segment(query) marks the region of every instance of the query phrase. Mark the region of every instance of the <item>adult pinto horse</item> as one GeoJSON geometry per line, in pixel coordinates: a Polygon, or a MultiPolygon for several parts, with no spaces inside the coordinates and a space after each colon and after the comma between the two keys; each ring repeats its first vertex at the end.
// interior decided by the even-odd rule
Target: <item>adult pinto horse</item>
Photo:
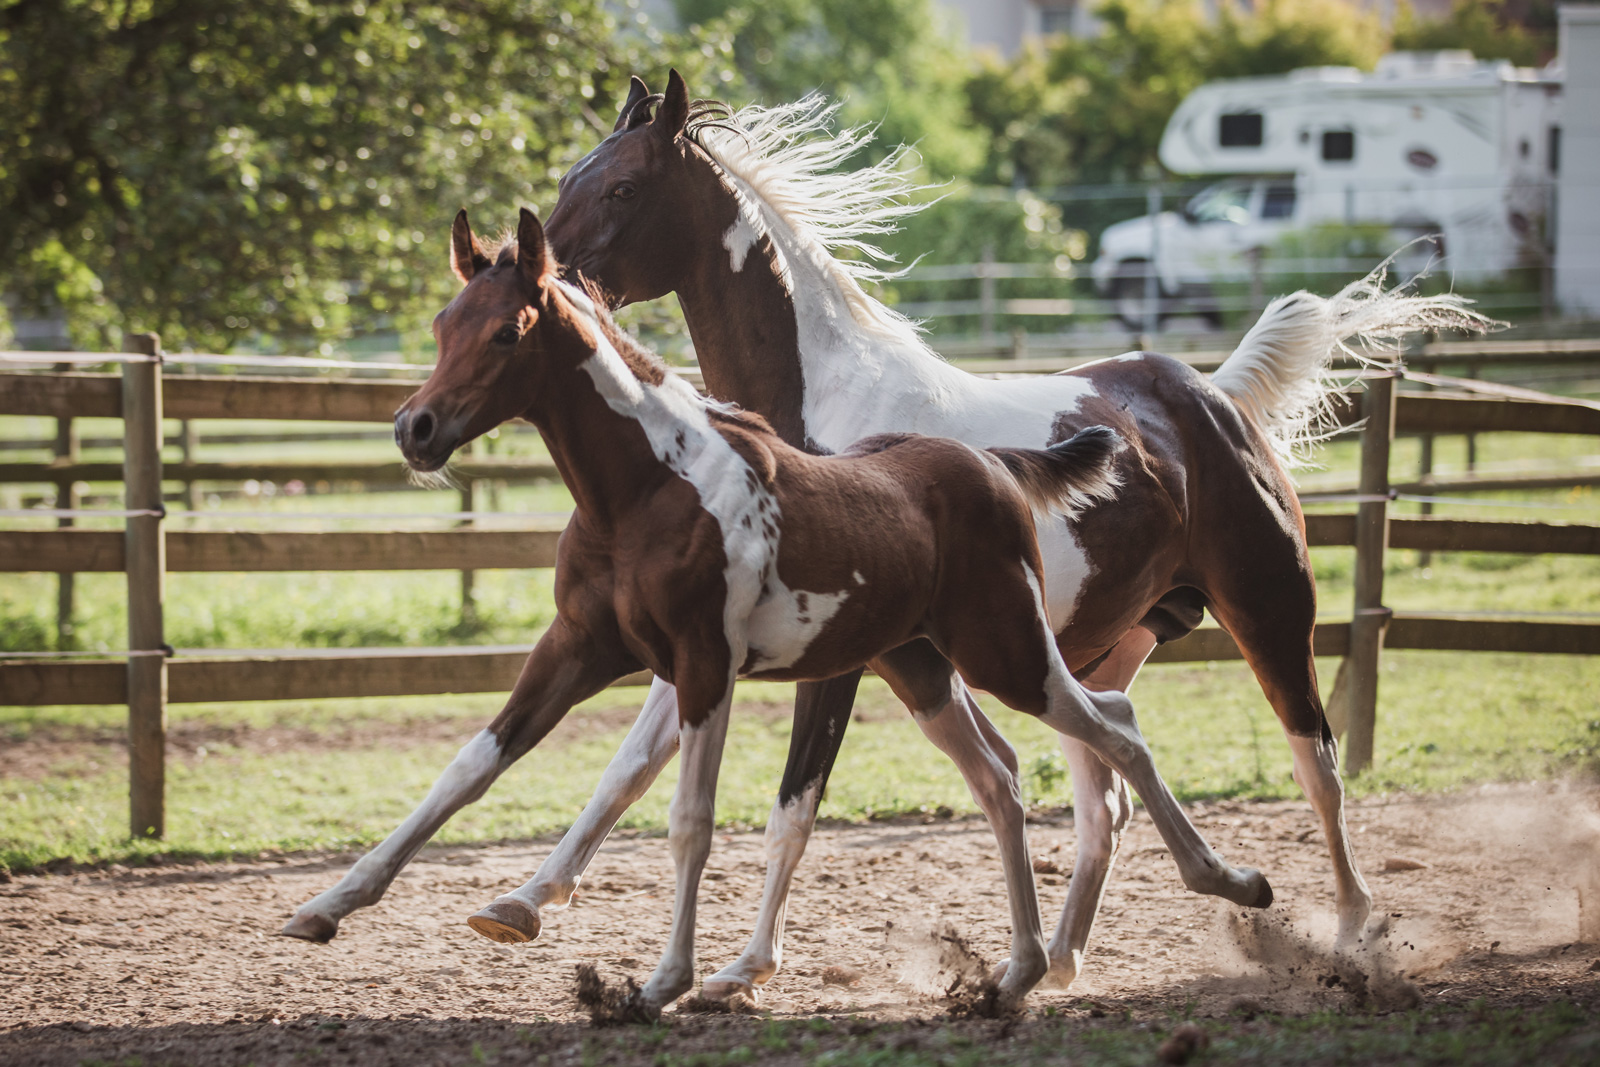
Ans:
{"type": "MultiPolygon", "coordinates": [[[[1372,903],[1346,838],[1335,742],[1325,720],[1312,658],[1315,591],[1298,501],[1282,462],[1311,440],[1331,389],[1327,368],[1338,351],[1366,355],[1415,330],[1483,327],[1455,297],[1419,297],[1384,288],[1381,271],[1327,299],[1303,292],[1275,300],[1211,379],[1167,357],[1139,351],[1048,377],[994,381],[965,374],[936,357],[908,322],[864,293],[860,282],[882,273],[832,254],[840,246],[873,256],[870,242],[908,211],[895,156],[875,167],[839,173],[869,135],[828,130],[831,111],[816,98],[772,110],[694,105],[675,71],[661,96],[635,77],[612,134],[567,173],[548,226],[551,244],[568,265],[601,284],[616,307],[677,292],[710,394],[763,414],[786,441],[819,452],[839,451],[867,433],[914,431],[954,437],[972,444],[1042,447],[1095,422],[1113,426],[1131,446],[1117,454],[1118,492],[1071,523],[1039,517],[1047,599],[1062,655],[1090,690],[1127,690],[1155,645],[1190,633],[1208,607],[1237,643],[1286,731],[1297,780],[1319,817],[1334,864],[1339,946],[1359,941],[1372,903]]],[[[767,829],[769,866],[756,932],[743,955],[704,985],[708,997],[754,992],[779,968],[785,898],[846,726],[859,675],[799,687],[789,761],[767,829]]],[[[1132,806],[1127,787],[1115,772],[1075,739],[1061,738],[1073,783],[1078,852],[1067,900],[1050,949],[1052,986],[1074,979],[1132,806]]],[[[673,693],[658,679],[632,732],[581,818],[539,869],[525,895],[549,909],[564,906],[606,833],[672,756],[673,693]]],[[[965,693],[974,733],[959,743],[1015,768],[1015,757],[965,693]]],[[[934,704],[945,696],[931,685],[921,699],[934,704]]]]}
{"type": "MultiPolygon", "coordinates": [[[[1201,839],[1157,774],[1124,694],[1090,694],[1073,678],[1055,643],[1045,607],[1033,514],[1069,514],[1112,491],[1116,434],[1100,425],[1044,450],[974,448],[955,441],[909,434],[878,435],[825,458],[788,445],[758,416],[707,399],[620,332],[587,292],[559,279],[536,216],[524,209],[516,237],[491,257],[475,239],[462,211],[453,233],[454,265],[466,286],[434,322],[440,357],[432,376],[395,416],[396,441],[413,470],[437,471],[461,445],[516,416],[537,425],[577,505],[557,551],[556,618],[533,650],[501,715],[462,750],[409,820],[296,917],[312,923],[383,886],[440,825],[545,736],[573,706],[629,672],[646,667],[675,686],[683,771],[668,817],[676,888],[669,942],[657,968],[630,1004],[636,1017],[650,1019],[694,984],[695,895],[712,840],[715,790],[736,677],[794,680],[835,676],[869,662],[899,689],[925,682],[930,673],[916,639],[927,638],[941,653],[945,705],[933,718],[957,737],[967,706],[951,699],[965,680],[1085,743],[1138,786],[1185,876],[1240,904],[1271,896],[1258,872],[1230,869],[1201,839]]],[[[1021,817],[997,825],[1011,905],[1013,961],[999,989],[1003,1004],[1018,1001],[1049,968],[1021,817]]],[[[473,928],[497,940],[526,941],[538,922],[535,909],[512,893],[470,918],[473,928]]]]}

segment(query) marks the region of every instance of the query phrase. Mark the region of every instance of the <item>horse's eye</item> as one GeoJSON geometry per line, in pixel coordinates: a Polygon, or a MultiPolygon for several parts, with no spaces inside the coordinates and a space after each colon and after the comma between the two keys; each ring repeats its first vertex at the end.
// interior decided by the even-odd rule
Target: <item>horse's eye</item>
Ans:
{"type": "Polygon", "coordinates": [[[611,193],[612,197],[621,200],[628,200],[633,198],[636,194],[636,188],[630,183],[625,182],[618,185],[611,193]]]}
{"type": "Polygon", "coordinates": [[[501,328],[493,337],[493,342],[501,344],[515,344],[518,340],[520,336],[516,327],[511,325],[508,325],[501,328]]]}

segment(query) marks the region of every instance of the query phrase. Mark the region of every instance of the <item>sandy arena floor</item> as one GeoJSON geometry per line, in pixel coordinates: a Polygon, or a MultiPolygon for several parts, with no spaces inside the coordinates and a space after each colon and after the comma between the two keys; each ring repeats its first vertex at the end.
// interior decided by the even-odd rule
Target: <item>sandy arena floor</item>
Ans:
{"type": "MultiPolygon", "coordinates": [[[[381,904],[348,918],[335,942],[319,946],[272,936],[296,906],[333,882],[354,856],[307,856],[225,864],[19,876],[0,886],[0,1063],[76,1063],[86,1057],[158,1053],[186,1028],[256,1034],[332,1019],[575,1023],[582,1020],[572,992],[575,965],[593,961],[606,977],[646,976],[666,938],[672,871],[664,838],[618,835],[601,852],[570,910],[548,916],[542,938],[530,946],[494,946],[465,927],[465,916],[529,876],[551,844],[425,850],[381,904]]],[[[1579,884],[1600,870],[1600,794],[1566,786],[1493,787],[1457,796],[1359,801],[1349,810],[1356,851],[1389,927],[1368,967],[1379,1009],[1428,1002],[1517,1004],[1564,997],[1600,1009],[1600,946],[1580,941],[1579,884]]],[[[1349,1005],[1354,995],[1326,954],[1333,924],[1330,866],[1307,804],[1197,804],[1191,813],[1219,852],[1268,873],[1278,897],[1272,910],[1251,914],[1184,891],[1146,816],[1136,818],[1105,901],[1086,972],[1069,993],[1034,993],[1030,1009],[1162,1010],[1191,1003],[1201,1015],[1248,1008],[1292,1013],[1349,1005]]],[[[826,828],[813,839],[791,900],[784,968],[764,991],[760,1008],[781,1017],[860,1012],[881,1019],[937,1017],[946,1007],[934,992],[933,930],[948,922],[990,962],[1004,955],[1009,932],[996,852],[985,822],[970,819],[826,828]],[[860,972],[854,987],[824,983],[828,967],[860,972]]],[[[763,867],[759,833],[719,834],[702,891],[699,947],[702,976],[738,954],[754,916],[763,867]]],[[[1070,871],[1074,834],[1068,817],[1038,819],[1030,835],[1037,856],[1070,871]]],[[[1042,904],[1052,925],[1067,892],[1064,874],[1040,875],[1042,904]]],[[[393,1062],[426,1062],[400,1049],[393,1062]]]]}

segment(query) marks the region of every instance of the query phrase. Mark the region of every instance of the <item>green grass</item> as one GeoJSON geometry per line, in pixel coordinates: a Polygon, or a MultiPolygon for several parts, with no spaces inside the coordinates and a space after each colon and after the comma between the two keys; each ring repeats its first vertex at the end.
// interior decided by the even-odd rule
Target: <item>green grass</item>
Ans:
{"type": "MultiPolygon", "coordinates": [[[[1592,762],[1600,734],[1592,693],[1600,689],[1600,659],[1395,652],[1384,659],[1376,768],[1351,784],[1355,792],[1447,789],[1473,782],[1559,775],[1592,762]]],[[[459,576],[454,572],[170,575],[166,634],[180,648],[319,647],[532,642],[552,617],[551,571],[479,572],[475,621],[462,619],[459,576]]],[[[418,800],[454,750],[435,729],[424,742],[392,746],[375,737],[355,747],[282,752],[210,744],[206,758],[175,758],[170,773],[170,834],[160,851],[210,855],[365,844],[384,834],[418,800]]],[[[1275,719],[1243,664],[1227,663],[1147,667],[1133,695],[1160,766],[1181,797],[1275,797],[1296,795],[1275,719]]],[[[133,857],[158,848],[125,839],[126,775],[112,749],[79,747],[71,765],[45,777],[0,779],[0,866],[28,867],[60,858],[89,861],[133,857]]],[[[1426,570],[1409,551],[1389,559],[1386,601],[1398,610],[1592,615],[1600,604],[1600,557],[1435,554],[1426,570]]],[[[851,819],[929,810],[973,811],[973,804],[954,770],[925,743],[882,685],[869,679],[823,810],[826,816],[851,819]]],[[[447,842],[524,837],[569,824],[622,736],[615,713],[603,728],[560,732],[444,831],[447,842]]],[[[461,741],[498,710],[499,697],[474,697],[174,707],[175,726],[244,724],[335,733],[357,723],[459,718],[461,741]]],[[[758,825],[764,821],[787,749],[787,715],[736,713],[718,808],[724,823],[758,825]]],[[[240,511],[442,514],[460,507],[458,493],[446,491],[226,499],[199,526],[263,528],[240,511]]],[[[0,651],[54,648],[55,576],[5,573],[0,576],[0,651]]],[[[1022,758],[1030,802],[1044,806],[1067,803],[1071,787],[1048,730],[986,702],[1022,758]]],[[[76,648],[112,650],[125,647],[122,577],[79,575],[76,648]]],[[[1594,457],[1593,438],[1503,434],[1480,437],[1480,467],[1578,463],[1594,457]]],[[[1495,494],[1504,503],[1559,504],[1554,512],[1448,503],[1436,515],[1600,522],[1600,493],[1495,494]]],[[[121,708],[0,708],[0,740],[116,726],[121,708]]],[[[1353,551],[1314,549],[1322,619],[1348,618],[1353,551]]],[[[501,505],[511,513],[561,512],[571,507],[564,488],[547,486],[508,489],[501,505]]],[[[676,771],[671,768],[625,824],[659,830],[676,771]]],[[[1323,451],[1325,471],[1302,480],[1351,481],[1357,446],[1342,440],[1323,451]]],[[[1462,470],[1466,446],[1460,437],[1438,439],[1436,471],[1462,470]]],[[[596,698],[574,721],[598,709],[637,706],[642,690],[618,690],[596,698]]],[[[503,433],[496,454],[542,454],[535,435],[503,433]]],[[[46,420],[0,419],[0,434],[43,437],[52,428],[46,420]]],[[[206,447],[208,459],[275,455],[281,446],[206,447]]],[[[375,459],[393,456],[383,441],[317,447],[375,459]]],[[[745,685],[739,698],[787,705],[787,687],[745,685]]],[[[1401,439],[1395,449],[1394,476],[1416,469],[1417,442],[1401,439]]],[[[296,528],[371,527],[371,523],[301,519],[296,528]]],[[[115,434],[115,420],[86,420],[85,436],[115,434]]],[[[1326,694],[1336,665],[1318,664],[1326,694]]],[[[0,486],[0,502],[17,502],[17,488],[0,486]]]]}
{"type": "MultiPolygon", "coordinates": [[[[357,746],[280,752],[208,742],[206,756],[177,755],[169,762],[168,837],[159,844],[130,842],[125,835],[127,777],[115,748],[84,748],[46,777],[0,778],[0,866],[23,870],[59,859],[101,863],[157,853],[205,857],[365,845],[380,839],[418,802],[457,748],[499,708],[493,696],[179,706],[171,709],[175,733],[193,725],[291,727],[336,736],[354,724],[395,723],[422,717],[459,721],[458,741],[387,745],[380,728],[357,746]]],[[[1473,656],[1471,671],[1455,653],[1392,653],[1385,658],[1375,768],[1349,783],[1353,793],[1448,789],[1478,781],[1537,778],[1591,768],[1600,737],[1592,695],[1600,686],[1600,660],[1581,657],[1473,656]]],[[[1133,693],[1159,766],[1180,798],[1298,796],[1277,722],[1245,667],[1227,664],[1149,666],[1133,693]]],[[[867,679],[823,807],[823,817],[852,820],[924,812],[973,813],[976,808],[954,768],[925,741],[880,680],[867,679]]],[[[573,820],[621,739],[623,715],[604,718],[615,728],[581,730],[583,716],[637,707],[644,690],[621,688],[594,698],[439,835],[444,843],[522,838],[562,829],[573,820]]],[[[763,825],[787,753],[788,729],[788,686],[741,682],[719,788],[718,819],[727,826],[763,825]]],[[[1070,783],[1049,730],[986,699],[984,703],[1019,753],[1029,802],[1045,809],[1070,803],[1070,783]]],[[[19,742],[68,730],[116,730],[121,708],[0,709],[0,739],[19,742]]],[[[622,825],[661,831],[676,774],[673,763],[622,825]]],[[[1318,664],[1326,684],[1336,664],[1318,664]]]]}

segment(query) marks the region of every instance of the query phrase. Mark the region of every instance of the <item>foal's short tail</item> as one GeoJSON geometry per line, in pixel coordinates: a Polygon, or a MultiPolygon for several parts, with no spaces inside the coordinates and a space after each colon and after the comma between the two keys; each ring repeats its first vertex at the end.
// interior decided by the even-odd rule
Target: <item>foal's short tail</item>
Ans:
{"type": "Polygon", "coordinates": [[[1468,308],[1470,301],[1454,294],[1427,296],[1409,294],[1410,282],[1385,289],[1388,260],[1366,277],[1350,284],[1330,299],[1302,291],[1273,300],[1231,355],[1213,375],[1211,381],[1253,419],[1291,466],[1303,462],[1310,446],[1327,435],[1332,396],[1343,386],[1329,371],[1336,356],[1342,353],[1367,366],[1393,362],[1400,339],[1416,331],[1447,329],[1481,332],[1500,324],[1468,308]]]}
{"type": "Polygon", "coordinates": [[[1109,426],[1097,425],[1080,430],[1070,438],[1042,450],[998,447],[988,449],[1007,469],[1030,504],[1037,509],[1054,511],[1071,517],[1098,501],[1110,498],[1121,481],[1112,467],[1112,459],[1123,442],[1109,426]]]}

